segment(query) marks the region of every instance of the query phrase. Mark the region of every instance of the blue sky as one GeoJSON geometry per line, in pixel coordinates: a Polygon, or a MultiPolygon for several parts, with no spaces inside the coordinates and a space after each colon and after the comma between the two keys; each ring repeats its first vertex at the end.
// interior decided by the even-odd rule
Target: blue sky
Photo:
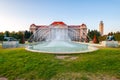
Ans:
{"type": "Polygon", "coordinates": [[[107,33],[113,31],[120,31],[120,0],[0,0],[0,31],[7,31],[5,30],[14,31],[25,30],[29,30],[29,26],[33,23],[37,24],[38,25],[43,24],[48,25],[52,23],[54,21],[62,21],[69,25],[79,25],[83,23],[85,23],[89,29],[93,30],[94,29],[98,29],[99,23],[102,19],[103,23],[104,21],[105,31],[103,32],[107,33]]]}

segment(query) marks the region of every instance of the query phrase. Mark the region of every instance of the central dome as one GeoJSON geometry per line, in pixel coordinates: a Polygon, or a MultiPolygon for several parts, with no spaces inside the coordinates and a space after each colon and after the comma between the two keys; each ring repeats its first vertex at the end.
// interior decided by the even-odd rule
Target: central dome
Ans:
{"type": "Polygon", "coordinates": [[[66,24],[64,22],[60,21],[56,21],[54,22],[50,25],[54,25],[54,26],[58,25],[62,25],[66,26],[66,24]]]}
{"type": "Polygon", "coordinates": [[[67,28],[67,26],[64,22],[60,21],[57,21],[53,22],[50,26],[58,28],[67,28]]]}

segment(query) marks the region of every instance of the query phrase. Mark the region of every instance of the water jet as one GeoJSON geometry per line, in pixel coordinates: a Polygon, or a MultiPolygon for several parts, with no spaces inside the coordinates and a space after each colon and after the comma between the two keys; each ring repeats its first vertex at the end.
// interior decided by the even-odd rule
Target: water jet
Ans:
{"type": "Polygon", "coordinates": [[[79,43],[73,42],[71,39],[73,35],[72,36],[73,32],[77,34],[77,33],[73,28],[73,30],[68,28],[68,26],[64,25],[65,26],[61,25],[50,25],[49,28],[44,29],[43,27],[43,29],[39,29],[32,35],[31,40],[34,40],[35,43],[33,43],[26,48],[27,50],[35,52],[42,52],[46,53],[59,54],[66,54],[81,53],[90,52],[96,50],[97,50],[97,48],[87,45],[89,44],[79,43]]]}

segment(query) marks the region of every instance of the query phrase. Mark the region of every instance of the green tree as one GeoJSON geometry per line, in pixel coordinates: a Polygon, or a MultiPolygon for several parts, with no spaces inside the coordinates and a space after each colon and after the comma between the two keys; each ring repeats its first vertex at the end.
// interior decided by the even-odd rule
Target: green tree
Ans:
{"type": "Polygon", "coordinates": [[[9,31],[5,31],[5,33],[4,33],[6,37],[9,37],[10,36],[10,32],[9,31]]]}
{"type": "Polygon", "coordinates": [[[26,30],[24,33],[25,40],[28,40],[30,38],[31,34],[31,32],[26,30]]]}
{"type": "Polygon", "coordinates": [[[17,36],[15,31],[14,31],[10,33],[10,36],[16,38],[17,40],[16,36],[17,36]]]}
{"type": "Polygon", "coordinates": [[[120,32],[116,32],[114,35],[114,36],[116,40],[116,41],[120,41],[120,32]]]}
{"type": "Polygon", "coordinates": [[[109,32],[108,35],[104,35],[99,37],[99,40],[102,41],[106,40],[107,36],[112,35],[113,35],[116,41],[120,41],[120,32],[118,31],[119,32],[116,32],[112,33],[114,32],[109,32]]]}
{"type": "Polygon", "coordinates": [[[3,41],[4,39],[4,33],[2,32],[0,32],[0,41],[3,41]]]}
{"type": "Polygon", "coordinates": [[[107,37],[107,35],[104,35],[99,37],[99,41],[105,41],[107,37]]]}
{"type": "Polygon", "coordinates": [[[101,36],[100,34],[101,33],[96,30],[88,30],[88,34],[87,35],[92,41],[94,37],[95,34],[97,38],[101,36]]]}
{"type": "Polygon", "coordinates": [[[24,34],[22,34],[21,36],[20,34],[20,39],[19,43],[24,44],[25,42],[24,34]]]}

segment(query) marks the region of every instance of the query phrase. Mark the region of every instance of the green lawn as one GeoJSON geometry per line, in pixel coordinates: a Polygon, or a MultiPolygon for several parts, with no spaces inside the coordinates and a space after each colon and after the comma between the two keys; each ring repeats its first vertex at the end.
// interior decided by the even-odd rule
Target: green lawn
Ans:
{"type": "Polygon", "coordinates": [[[97,51],[93,52],[90,52],[85,54],[81,54],[65,55],[63,56],[70,56],[67,58],[63,59],[57,59],[56,56],[62,56],[60,55],[48,54],[31,52],[27,51],[23,48],[22,48],[2,49],[0,46],[0,78],[6,78],[9,80],[119,80],[120,78],[120,48],[102,48],[97,51]],[[73,60],[70,59],[69,57],[73,57],[77,57],[77,59],[73,60]]]}

